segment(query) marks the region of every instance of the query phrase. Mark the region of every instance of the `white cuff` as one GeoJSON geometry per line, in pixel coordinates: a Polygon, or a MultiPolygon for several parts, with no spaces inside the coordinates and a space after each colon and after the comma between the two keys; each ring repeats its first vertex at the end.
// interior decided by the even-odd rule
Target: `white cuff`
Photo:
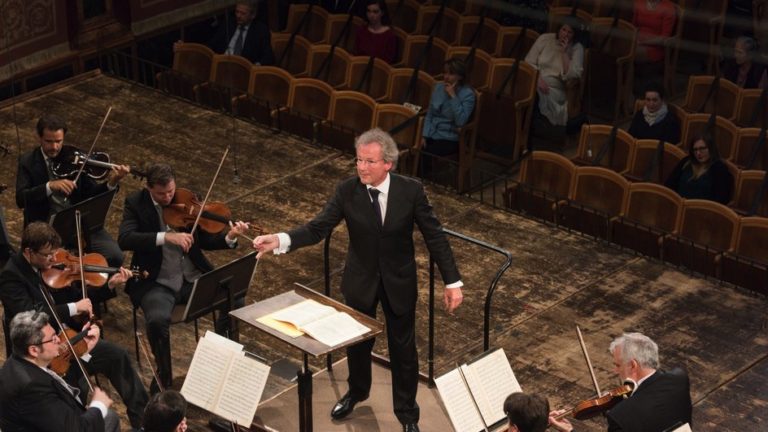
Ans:
{"type": "Polygon", "coordinates": [[[464,285],[462,281],[460,280],[454,283],[446,284],[445,288],[450,289],[456,288],[460,288],[464,285]]]}
{"type": "Polygon", "coordinates": [[[279,246],[272,252],[276,255],[283,254],[289,252],[291,244],[291,240],[289,234],[282,232],[277,234],[279,242],[279,246]]]}
{"type": "Polygon", "coordinates": [[[77,311],[76,304],[74,303],[67,303],[67,306],[69,311],[69,315],[70,317],[74,316],[78,314],[77,311]]]}
{"type": "Polygon", "coordinates": [[[50,197],[52,195],[52,191],[50,187],[50,181],[46,183],[46,196],[50,197]]]}
{"type": "Polygon", "coordinates": [[[156,246],[163,246],[165,242],[165,238],[166,232],[158,232],[156,236],[156,242],[155,240],[156,246]]]}
{"type": "Polygon", "coordinates": [[[89,408],[96,408],[100,411],[103,418],[106,418],[108,412],[107,409],[106,405],[99,401],[91,401],[90,405],[89,403],[89,408]]]}

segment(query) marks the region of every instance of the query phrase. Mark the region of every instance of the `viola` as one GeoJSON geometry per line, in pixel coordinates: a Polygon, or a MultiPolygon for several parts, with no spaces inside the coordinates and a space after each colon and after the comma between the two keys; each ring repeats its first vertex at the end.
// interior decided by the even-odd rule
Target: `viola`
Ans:
{"type": "MultiPolygon", "coordinates": [[[[89,329],[83,330],[79,333],[72,329],[67,328],[62,330],[59,335],[60,340],[68,339],[73,349],[76,356],[80,357],[86,353],[88,348],[85,339],[89,329]]],[[[71,364],[72,352],[67,345],[66,340],[59,345],[59,355],[52,360],[48,367],[57,374],[61,376],[66,374],[71,364]]]]}
{"type": "MultiPolygon", "coordinates": [[[[116,165],[110,162],[110,155],[104,152],[96,151],[91,153],[90,157],[81,151],[76,147],[69,145],[64,145],[58,155],[51,162],[51,170],[57,178],[70,178],[75,177],[82,167],[84,172],[90,177],[96,180],[103,180],[116,165]]],[[[135,177],[146,177],[145,173],[131,166],[130,173],[135,177]]]]}
{"type": "MultiPolygon", "coordinates": [[[[163,208],[163,217],[166,224],[178,231],[191,229],[198,218],[198,214],[200,214],[198,225],[203,230],[211,234],[216,234],[221,232],[228,227],[232,220],[232,212],[224,202],[207,202],[204,206],[195,193],[185,188],[177,188],[172,203],[163,208]]],[[[257,231],[261,231],[261,228],[253,226],[257,231]]]]}
{"type": "Polygon", "coordinates": [[[566,416],[570,416],[578,420],[584,420],[589,419],[604,412],[609,410],[630,395],[634,389],[634,385],[626,383],[621,386],[612,389],[602,396],[581,401],[570,410],[557,416],[558,419],[566,416]]]}
{"type": "MultiPolygon", "coordinates": [[[[71,286],[73,282],[82,281],[80,269],[80,258],[71,254],[63,249],[59,249],[54,254],[54,264],[48,269],[42,271],[42,277],[46,285],[52,289],[62,289],[71,286]]],[[[120,268],[108,266],[106,259],[103,255],[96,253],[89,253],[82,256],[82,268],[85,279],[84,284],[88,286],[97,288],[105,285],[108,280],[108,275],[120,272],[120,268]]],[[[141,271],[137,269],[132,269],[131,271],[134,278],[141,279],[145,279],[149,276],[147,271],[141,271]]]]}

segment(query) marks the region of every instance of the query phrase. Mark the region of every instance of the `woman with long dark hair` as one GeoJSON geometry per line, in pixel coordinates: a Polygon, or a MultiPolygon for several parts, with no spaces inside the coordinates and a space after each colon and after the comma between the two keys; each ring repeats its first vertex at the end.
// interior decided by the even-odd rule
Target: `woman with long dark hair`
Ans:
{"type": "Polygon", "coordinates": [[[665,184],[669,188],[676,191],[681,197],[691,199],[705,199],[727,204],[731,199],[734,180],[727,166],[720,158],[717,147],[711,137],[701,135],[694,138],[690,143],[689,156],[681,160],[670,175],[665,184]]]}
{"type": "Polygon", "coordinates": [[[354,55],[371,56],[380,58],[390,64],[395,61],[397,54],[397,40],[395,35],[390,26],[390,20],[387,10],[386,3],[382,0],[368,0],[366,3],[366,15],[367,23],[356,30],[354,51],[354,55]]]}

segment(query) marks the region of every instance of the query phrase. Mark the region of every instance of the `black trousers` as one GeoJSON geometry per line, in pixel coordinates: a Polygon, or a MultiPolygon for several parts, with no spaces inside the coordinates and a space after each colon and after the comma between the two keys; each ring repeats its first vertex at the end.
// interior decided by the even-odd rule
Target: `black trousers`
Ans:
{"type": "MultiPolygon", "coordinates": [[[[380,283],[377,293],[377,298],[373,305],[367,308],[360,308],[353,305],[349,305],[375,319],[378,302],[381,302],[386,321],[386,328],[391,371],[393,405],[395,415],[402,424],[418,423],[420,413],[416,398],[419,375],[418,356],[415,340],[415,308],[402,315],[396,315],[392,310],[386,295],[380,283]]],[[[369,395],[372,379],[371,353],[375,340],[371,339],[347,348],[349,375],[348,379],[349,389],[352,396],[358,399],[364,399],[369,395]]]]}
{"type": "MultiPolygon", "coordinates": [[[[142,426],[143,413],[149,399],[146,389],[132,366],[129,355],[126,350],[108,341],[100,340],[91,352],[91,359],[87,362],[82,362],[89,375],[100,374],[106,376],[125,404],[128,417],[132,427],[137,429],[142,426]]],[[[77,364],[72,364],[65,378],[66,382],[81,389],[80,399],[84,402],[88,400],[88,386],[77,364]]]]}

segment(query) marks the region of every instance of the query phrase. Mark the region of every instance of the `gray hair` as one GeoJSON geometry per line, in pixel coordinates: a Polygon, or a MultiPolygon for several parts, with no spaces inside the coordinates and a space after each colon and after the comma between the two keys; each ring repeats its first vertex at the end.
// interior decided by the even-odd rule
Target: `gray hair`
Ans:
{"type": "Polygon", "coordinates": [[[39,345],[43,340],[44,335],[42,329],[49,324],[49,318],[46,313],[32,310],[19,313],[10,321],[10,336],[14,353],[21,356],[26,356],[28,347],[34,345],[39,345]]]}
{"type": "Polygon", "coordinates": [[[253,18],[257,15],[259,6],[260,4],[260,0],[238,0],[235,4],[243,5],[247,6],[249,9],[251,18],[253,18]]]}
{"type": "Polygon", "coordinates": [[[658,350],[658,345],[647,336],[640,333],[635,332],[633,333],[625,333],[611,342],[609,351],[613,354],[617,348],[621,348],[621,358],[624,365],[634,359],[643,368],[657,369],[659,367],[658,350]]]}
{"type": "Polygon", "coordinates": [[[397,145],[391,135],[379,128],[375,128],[367,131],[362,134],[356,139],[355,146],[356,151],[360,146],[373,143],[377,143],[381,145],[382,151],[382,156],[385,161],[393,164],[392,168],[394,169],[397,165],[399,153],[397,145]]]}

